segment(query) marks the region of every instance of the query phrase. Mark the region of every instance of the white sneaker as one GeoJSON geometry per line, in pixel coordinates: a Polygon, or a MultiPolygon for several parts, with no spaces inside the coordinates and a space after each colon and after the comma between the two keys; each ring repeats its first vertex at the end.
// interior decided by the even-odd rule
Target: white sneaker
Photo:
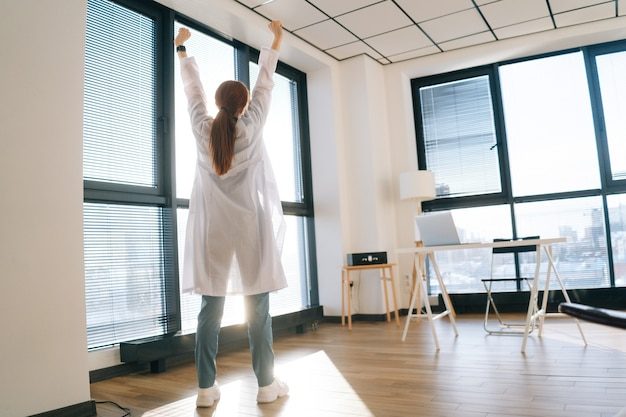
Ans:
{"type": "Polygon", "coordinates": [[[289,391],[289,387],[283,382],[276,378],[269,386],[259,387],[257,397],[257,403],[270,403],[274,401],[280,397],[287,395],[289,391]]]}
{"type": "Polygon", "coordinates": [[[196,407],[211,407],[214,403],[216,401],[220,399],[220,392],[219,388],[216,382],[212,387],[208,388],[199,388],[196,403],[196,407]]]}

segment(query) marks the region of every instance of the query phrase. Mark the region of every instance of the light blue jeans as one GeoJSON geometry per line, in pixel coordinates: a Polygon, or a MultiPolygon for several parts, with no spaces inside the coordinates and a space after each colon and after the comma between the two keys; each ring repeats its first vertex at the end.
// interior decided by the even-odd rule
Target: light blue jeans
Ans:
{"type": "MultiPolygon", "coordinates": [[[[273,381],[274,360],[271,316],[269,314],[269,292],[244,297],[249,344],[252,357],[253,369],[260,387],[270,385],[273,381]]],[[[225,297],[202,296],[201,309],[198,316],[198,323],[196,337],[195,357],[199,388],[208,388],[214,385],[216,374],[216,359],[218,348],[218,341],[225,300],[225,297]]]]}

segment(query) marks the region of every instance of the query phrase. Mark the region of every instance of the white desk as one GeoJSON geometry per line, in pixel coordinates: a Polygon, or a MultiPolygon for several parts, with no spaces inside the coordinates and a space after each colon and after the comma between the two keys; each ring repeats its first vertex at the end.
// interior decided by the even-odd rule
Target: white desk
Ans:
{"type": "MultiPolygon", "coordinates": [[[[551,271],[553,271],[566,301],[570,302],[569,296],[564,286],[553,259],[552,254],[552,244],[565,242],[566,238],[551,238],[549,239],[533,239],[498,242],[470,243],[466,244],[425,247],[403,248],[397,250],[397,254],[414,254],[414,269],[418,276],[418,281],[413,290],[408,314],[402,337],[404,342],[412,318],[426,316],[429,322],[437,350],[439,350],[439,342],[434,324],[434,320],[445,317],[449,317],[456,336],[458,336],[452,303],[441,275],[435,254],[440,251],[475,249],[536,245],[536,264],[534,278],[531,290],[523,337],[521,352],[525,353],[526,346],[532,323],[539,322],[539,336],[541,336],[546,312],[549,286],[551,277],[551,271]],[[445,311],[433,317],[430,306],[426,286],[426,277],[421,266],[429,258],[437,278],[445,306],[445,311]],[[543,296],[540,309],[538,297],[541,261],[544,254],[548,262],[548,267],[546,271],[543,296]],[[412,314],[418,299],[422,300],[419,309],[425,308],[427,314],[412,314]]],[[[576,320],[579,332],[585,345],[587,345],[580,323],[576,320]]]]}

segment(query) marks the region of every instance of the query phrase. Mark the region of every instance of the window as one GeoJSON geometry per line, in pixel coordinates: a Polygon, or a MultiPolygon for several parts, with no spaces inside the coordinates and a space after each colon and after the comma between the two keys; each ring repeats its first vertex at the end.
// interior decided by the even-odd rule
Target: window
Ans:
{"type": "MultiPolygon", "coordinates": [[[[558,263],[558,268],[566,288],[597,288],[610,286],[608,268],[605,223],[602,206],[601,197],[587,197],[581,198],[515,204],[516,222],[519,235],[527,236],[534,235],[545,237],[563,236],[567,238],[567,244],[553,245],[553,256],[558,263]]],[[[535,267],[534,259],[528,259],[528,267],[531,271],[535,267]]],[[[558,283],[554,279],[551,284],[553,289],[558,288],[558,283]]],[[[544,265],[548,261],[543,257],[544,265]]]]}
{"type": "Polygon", "coordinates": [[[492,100],[488,74],[476,77],[431,85],[423,86],[418,89],[425,161],[426,165],[435,175],[437,191],[437,196],[442,197],[464,196],[500,192],[501,188],[499,173],[498,153],[495,149],[496,139],[492,100]]]}
{"type": "Polygon", "coordinates": [[[85,278],[88,348],[93,349],[118,343],[122,341],[167,333],[177,329],[174,311],[175,300],[167,282],[172,279],[172,254],[167,233],[171,213],[163,204],[162,170],[158,150],[162,141],[158,127],[160,101],[157,40],[159,17],[127,8],[107,0],[89,0],[87,4],[84,104],[84,169],[85,191],[84,216],[85,278]],[[125,44],[133,44],[132,49],[118,47],[125,44]]]}
{"type": "Polygon", "coordinates": [[[609,156],[610,160],[611,176],[612,180],[626,180],[626,159],[622,156],[626,154],[626,122],[623,117],[626,110],[626,81],[623,76],[626,70],[626,52],[618,52],[596,56],[596,60],[600,89],[609,156]]]}
{"type": "MultiPolygon", "coordinates": [[[[480,279],[490,277],[491,250],[487,249],[479,250],[465,250],[443,251],[437,254],[437,260],[449,293],[469,293],[485,291],[480,279]]],[[[496,238],[512,238],[512,231],[510,209],[507,205],[492,206],[451,210],[461,241],[466,242],[490,241],[496,238]]],[[[494,268],[497,274],[505,275],[511,272],[511,263],[506,264],[507,258],[502,255],[499,259],[500,265],[494,268]]],[[[433,270],[428,274],[431,278],[431,292],[436,293],[440,292],[433,270]]],[[[509,282],[497,289],[504,290],[515,290],[515,284],[509,282]]]]}
{"type": "Polygon", "coordinates": [[[84,219],[86,304],[89,347],[105,346],[122,341],[164,334],[173,323],[168,323],[172,318],[168,317],[166,301],[163,291],[165,286],[163,237],[161,233],[163,221],[163,212],[162,208],[114,204],[84,203],[84,219]]]}
{"type": "Polygon", "coordinates": [[[503,102],[513,195],[522,196],[600,188],[600,179],[592,114],[584,61],[582,52],[578,52],[500,66],[499,70],[503,102]],[[567,148],[567,158],[562,156],[567,148]]]}
{"type": "MultiPolygon", "coordinates": [[[[257,53],[241,43],[218,36],[155,2],[136,2],[129,0],[87,0],[84,107],[84,227],[88,349],[115,345],[124,341],[195,329],[200,297],[180,294],[180,266],[183,254],[189,202],[195,171],[196,150],[170,35],[180,27],[179,19],[194,32],[188,45],[202,70],[202,83],[209,94],[224,80],[239,77],[246,83],[257,53]],[[132,49],[118,47],[132,43],[132,49]]],[[[271,313],[275,315],[294,312],[317,303],[315,277],[312,271],[312,207],[306,109],[306,80],[304,74],[279,62],[273,108],[268,120],[268,148],[275,165],[288,226],[282,258],[290,288],[272,295],[271,313]]],[[[243,319],[243,299],[228,297],[222,325],[238,323],[243,319]]],[[[208,99],[209,111],[217,111],[208,99]]]]}
{"type": "Polygon", "coordinates": [[[84,180],[150,187],[157,187],[156,149],[157,145],[156,120],[157,91],[156,56],[156,23],[153,19],[105,0],[88,0],[85,60],[84,135],[84,180]],[[119,44],[132,44],[134,48],[120,48],[119,44]]]}
{"type": "MultiPolygon", "coordinates": [[[[302,181],[299,142],[293,138],[299,138],[299,130],[297,114],[297,86],[296,82],[280,74],[274,74],[274,86],[270,111],[264,129],[264,139],[279,186],[279,193],[283,201],[302,202],[304,198],[302,181]]],[[[250,86],[254,85],[258,76],[258,65],[251,62],[249,67],[250,77],[250,86]]]]}
{"type": "MultiPolygon", "coordinates": [[[[554,246],[554,254],[566,289],[611,289],[626,285],[626,264],[624,244],[626,179],[624,123],[622,115],[626,110],[626,86],[622,74],[626,68],[626,42],[621,41],[535,57],[412,80],[419,168],[434,171],[437,184],[437,199],[423,203],[427,211],[452,210],[460,233],[466,241],[538,235],[542,237],[566,236],[568,242],[554,246]],[[477,167],[475,172],[466,165],[477,167]]],[[[440,254],[441,271],[450,274],[447,282],[450,292],[463,293],[485,292],[479,280],[490,273],[478,265],[490,265],[490,251],[468,251],[440,254]]],[[[534,274],[534,254],[520,254],[494,263],[494,272],[509,275],[518,269],[523,275],[534,274]]],[[[506,283],[496,291],[514,291],[527,290],[523,286],[506,283]]],[[[431,276],[431,292],[438,292],[437,283],[431,276]]]]}
{"type": "Polygon", "coordinates": [[[609,218],[613,262],[615,277],[615,287],[626,287],[626,194],[612,195],[607,197],[607,201],[609,218]]]}

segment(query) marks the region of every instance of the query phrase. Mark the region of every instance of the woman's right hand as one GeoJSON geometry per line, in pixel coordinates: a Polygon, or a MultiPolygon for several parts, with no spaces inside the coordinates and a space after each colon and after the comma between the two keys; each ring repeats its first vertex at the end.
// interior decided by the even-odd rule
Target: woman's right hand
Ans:
{"type": "Polygon", "coordinates": [[[273,33],[274,37],[274,39],[272,45],[272,49],[277,50],[279,50],[281,45],[282,40],[283,30],[281,21],[276,20],[272,20],[268,25],[269,30],[273,33]]]}
{"type": "Polygon", "coordinates": [[[175,46],[183,45],[191,36],[191,32],[187,28],[181,27],[183,28],[180,28],[176,37],[174,41],[175,46]]]}

